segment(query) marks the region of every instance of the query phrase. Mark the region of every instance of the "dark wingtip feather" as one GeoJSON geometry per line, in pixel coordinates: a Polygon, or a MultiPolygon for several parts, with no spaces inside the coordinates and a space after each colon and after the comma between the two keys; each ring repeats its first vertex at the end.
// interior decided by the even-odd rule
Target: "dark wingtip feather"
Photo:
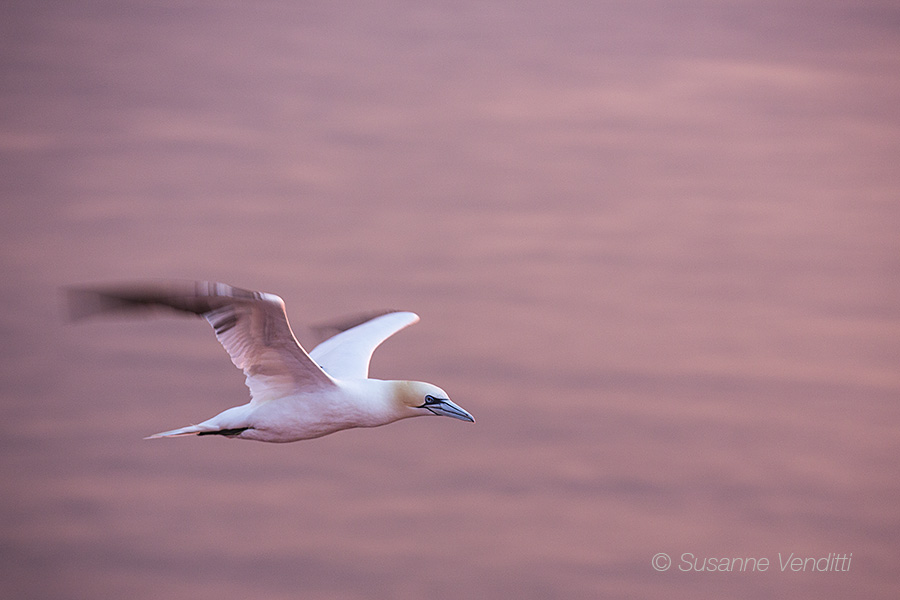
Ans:
{"type": "Polygon", "coordinates": [[[172,310],[200,315],[238,300],[250,300],[257,296],[254,292],[204,281],[177,281],[154,284],[125,284],[102,286],[71,286],[63,288],[67,313],[69,321],[77,321],[97,315],[120,313],[146,313],[160,310],[172,310]],[[220,294],[220,287],[227,290],[228,295],[220,294]]]}
{"type": "Polygon", "coordinates": [[[71,322],[79,321],[96,315],[123,310],[129,304],[121,299],[103,293],[98,290],[84,287],[66,287],[62,289],[66,311],[67,320],[71,322]]]}

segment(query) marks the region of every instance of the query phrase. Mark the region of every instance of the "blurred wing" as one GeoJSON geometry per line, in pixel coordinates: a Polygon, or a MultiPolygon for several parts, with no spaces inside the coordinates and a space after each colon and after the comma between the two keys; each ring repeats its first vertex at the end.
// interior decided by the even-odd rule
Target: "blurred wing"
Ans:
{"type": "Polygon", "coordinates": [[[294,337],[288,322],[282,299],[276,295],[242,289],[215,282],[182,282],[128,287],[102,288],[74,288],[68,290],[70,314],[75,318],[110,312],[143,312],[154,309],[167,308],[203,316],[210,324],[235,365],[243,371],[254,402],[260,402],[290,394],[334,385],[333,381],[307,354],[294,337]]]}
{"type": "Polygon", "coordinates": [[[310,356],[318,364],[331,376],[338,379],[364,379],[368,377],[369,362],[374,351],[383,341],[402,329],[419,321],[419,317],[411,312],[391,312],[371,319],[343,331],[321,343],[311,351],[310,356]]]}

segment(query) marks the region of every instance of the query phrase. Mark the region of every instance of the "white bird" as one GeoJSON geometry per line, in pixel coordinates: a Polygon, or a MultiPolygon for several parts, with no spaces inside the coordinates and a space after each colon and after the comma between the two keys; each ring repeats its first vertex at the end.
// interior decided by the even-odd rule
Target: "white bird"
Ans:
{"type": "Polygon", "coordinates": [[[112,311],[152,309],[162,307],[203,316],[210,324],[235,365],[245,373],[251,399],[249,403],[228,409],[201,423],[155,434],[146,439],[192,435],[216,435],[269,442],[289,442],[320,437],[341,430],[359,427],[374,427],[415,416],[440,415],[475,422],[470,414],[450,400],[445,392],[432,384],[414,381],[388,381],[368,378],[369,361],[374,350],[388,337],[419,320],[413,312],[389,312],[358,323],[345,324],[339,333],[318,345],[308,354],[297,341],[288,323],[283,300],[278,295],[246,290],[215,282],[181,282],[105,288],[69,288],[67,292],[70,314],[73,319],[112,311]]]}

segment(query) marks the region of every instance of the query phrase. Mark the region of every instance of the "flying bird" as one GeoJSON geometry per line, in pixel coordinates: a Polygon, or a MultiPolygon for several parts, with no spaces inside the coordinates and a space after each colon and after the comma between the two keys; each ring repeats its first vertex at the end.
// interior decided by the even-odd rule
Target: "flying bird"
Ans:
{"type": "Polygon", "coordinates": [[[391,381],[368,378],[369,362],[374,351],[385,339],[420,320],[413,312],[389,312],[337,326],[338,333],[318,345],[308,354],[298,342],[289,325],[283,300],[275,294],[247,290],[220,283],[197,281],[106,287],[73,287],[66,290],[70,315],[73,319],[113,312],[144,312],[162,308],[203,316],[209,323],[234,364],[244,372],[251,399],[249,403],[230,408],[201,423],[151,435],[146,439],[195,435],[211,435],[279,443],[316,438],[345,429],[379,426],[410,417],[436,415],[474,422],[474,418],[465,410],[451,401],[443,390],[432,384],[415,381],[391,381]]]}

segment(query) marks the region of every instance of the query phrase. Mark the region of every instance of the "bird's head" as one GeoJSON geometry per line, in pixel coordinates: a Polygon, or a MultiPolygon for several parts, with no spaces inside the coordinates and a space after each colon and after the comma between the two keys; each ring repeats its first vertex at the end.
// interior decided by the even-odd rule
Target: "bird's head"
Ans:
{"type": "Polygon", "coordinates": [[[446,392],[434,385],[422,382],[398,382],[396,399],[402,404],[406,416],[421,416],[434,415],[451,417],[470,422],[475,421],[471,414],[450,400],[446,392]]]}

